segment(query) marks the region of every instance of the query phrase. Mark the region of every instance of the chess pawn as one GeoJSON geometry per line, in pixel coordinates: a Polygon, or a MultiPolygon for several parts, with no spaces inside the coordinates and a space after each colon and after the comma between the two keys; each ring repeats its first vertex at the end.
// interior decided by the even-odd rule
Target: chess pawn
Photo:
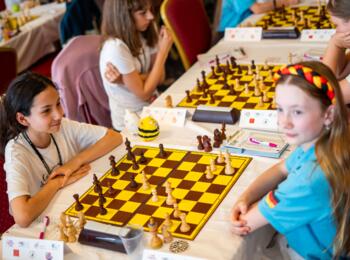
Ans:
{"type": "Polygon", "coordinates": [[[262,108],[260,107],[264,107],[263,98],[263,96],[260,96],[259,99],[257,106],[257,107],[262,108]]]}
{"type": "Polygon", "coordinates": [[[166,212],[164,216],[165,219],[163,223],[163,226],[167,226],[169,229],[173,224],[173,222],[171,221],[169,213],[166,212]]]}
{"type": "Polygon", "coordinates": [[[225,173],[226,175],[230,175],[234,174],[234,169],[231,164],[231,162],[228,156],[227,158],[226,156],[225,161],[225,173]]]}
{"type": "Polygon", "coordinates": [[[260,88],[256,85],[255,84],[254,91],[254,96],[258,97],[259,95],[260,97],[261,93],[260,88]]]}
{"type": "Polygon", "coordinates": [[[225,160],[221,151],[220,149],[219,154],[217,158],[217,163],[219,163],[220,164],[225,162],[225,160]]]}
{"type": "Polygon", "coordinates": [[[268,96],[267,95],[267,91],[264,91],[263,94],[263,102],[269,102],[270,100],[268,96]]]}
{"type": "Polygon", "coordinates": [[[216,171],[215,160],[216,159],[212,158],[210,160],[210,169],[213,173],[214,172],[216,171]]]}
{"type": "Polygon", "coordinates": [[[180,231],[184,233],[188,232],[190,230],[190,226],[186,221],[186,213],[181,213],[179,217],[180,217],[181,221],[180,231]]]}
{"type": "Polygon", "coordinates": [[[170,95],[167,95],[165,98],[165,104],[166,108],[173,108],[172,99],[170,95]]]}
{"type": "Polygon", "coordinates": [[[68,242],[68,238],[64,231],[65,227],[62,223],[58,225],[59,230],[60,234],[59,240],[61,241],[68,242]]]}
{"type": "Polygon", "coordinates": [[[214,176],[211,171],[210,166],[206,166],[206,177],[205,175],[206,179],[208,179],[209,180],[213,178],[214,176]]]}
{"type": "Polygon", "coordinates": [[[170,189],[167,193],[168,195],[166,200],[166,204],[170,206],[174,204],[175,202],[176,204],[176,199],[174,198],[172,194],[172,190],[170,189]]]}
{"type": "Polygon", "coordinates": [[[156,222],[155,222],[153,218],[150,218],[148,225],[150,231],[152,235],[150,242],[150,247],[154,249],[158,249],[158,248],[162,247],[163,243],[162,239],[158,236],[157,232],[157,228],[158,226],[156,222]]]}
{"type": "Polygon", "coordinates": [[[248,83],[245,83],[244,90],[244,94],[248,95],[249,94],[249,90],[248,83]]]}
{"type": "Polygon", "coordinates": [[[165,225],[163,225],[162,228],[162,232],[164,243],[169,243],[173,241],[173,237],[169,231],[168,229],[169,227],[165,225]]]}
{"type": "Polygon", "coordinates": [[[274,109],[276,109],[277,105],[276,107],[276,100],[275,96],[273,96],[272,101],[271,107],[274,109]]]}
{"type": "Polygon", "coordinates": [[[261,91],[265,91],[266,86],[265,85],[263,81],[260,81],[259,86],[259,87],[261,91]]]}
{"type": "Polygon", "coordinates": [[[86,223],[86,221],[85,216],[83,212],[79,212],[78,214],[79,222],[78,220],[80,230],[82,230],[84,227],[86,223]]]}
{"type": "Polygon", "coordinates": [[[142,171],[142,189],[144,190],[148,190],[150,188],[150,184],[149,183],[146,175],[144,171],[142,171]]]}
{"type": "Polygon", "coordinates": [[[251,65],[248,65],[248,73],[247,71],[248,75],[252,75],[253,74],[252,70],[251,65]]]}
{"type": "Polygon", "coordinates": [[[173,215],[175,218],[179,218],[181,213],[181,212],[178,207],[178,205],[179,204],[175,203],[173,205],[174,210],[173,215]]]}
{"type": "Polygon", "coordinates": [[[152,201],[154,202],[158,202],[158,198],[156,189],[153,189],[152,192],[152,201]]]}

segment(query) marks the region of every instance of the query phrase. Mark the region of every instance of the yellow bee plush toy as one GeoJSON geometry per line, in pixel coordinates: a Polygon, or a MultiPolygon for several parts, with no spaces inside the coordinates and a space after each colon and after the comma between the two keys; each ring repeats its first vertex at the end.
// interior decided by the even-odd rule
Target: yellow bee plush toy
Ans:
{"type": "Polygon", "coordinates": [[[147,116],[139,121],[138,130],[138,135],[145,141],[151,141],[155,139],[159,134],[159,126],[157,122],[153,117],[149,116],[147,116]]]}

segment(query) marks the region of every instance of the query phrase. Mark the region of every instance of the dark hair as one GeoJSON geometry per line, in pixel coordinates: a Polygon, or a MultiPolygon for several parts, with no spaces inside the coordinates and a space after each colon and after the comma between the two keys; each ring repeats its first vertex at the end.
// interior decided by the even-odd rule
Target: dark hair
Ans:
{"type": "Polygon", "coordinates": [[[43,76],[32,72],[25,72],[14,79],[10,84],[5,95],[2,96],[0,100],[0,154],[4,154],[5,147],[8,141],[16,137],[16,136],[27,128],[19,123],[16,118],[17,113],[19,112],[26,116],[30,115],[34,98],[40,93],[50,86],[55,87],[54,83],[50,80],[43,76]]]}
{"type": "MultiPolygon", "coordinates": [[[[333,214],[337,229],[335,238],[333,242],[333,246],[334,260],[342,256],[347,255],[350,251],[350,235],[349,231],[350,219],[350,190],[349,186],[350,180],[350,137],[349,126],[347,118],[347,111],[340,88],[339,84],[332,71],[323,63],[314,61],[297,63],[303,66],[310,68],[328,80],[332,87],[335,95],[334,114],[333,121],[329,130],[326,129],[322,132],[315,145],[316,157],[332,189],[332,198],[333,214]]],[[[332,103],[326,93],[310,83],[301,76],[291,75],[283,75],[277,82],[277,86],[285,84],[292,85],[298,87],[307,94],[319,101],[321,110],[325,111],[332,103]]]]}
{"type": "Polygon", "coordinates": [[[350,19],[350,1],[348,0],[329,0],[328,5],[327,3],[327,8],[331,14],[332,15],[342,19],[345,21],[349,21],[350,19]]]}
{"type": "MultiPolygon", "coordinates": [[[[104,4],[103,15],[101,29],[102,35],[104,36],[105,40],[109,38],[117,38],[123,41],[129,48],[133,56],[135,57],[139,56],[142,52],[142,42],[140,36],[140,32],[136,28],[135,22],[133,17],[133,13],[137,11],[146,9],[148,6],[152,6],[152,0],[106,0],[104,4]]],[[[142,35],[145,39],[148,46],[153,47],[157,44],[158,40],[158,35],[156,29],[156,25],[154,20],[149,26],[145,32],[142,32],[142,35]]]]}

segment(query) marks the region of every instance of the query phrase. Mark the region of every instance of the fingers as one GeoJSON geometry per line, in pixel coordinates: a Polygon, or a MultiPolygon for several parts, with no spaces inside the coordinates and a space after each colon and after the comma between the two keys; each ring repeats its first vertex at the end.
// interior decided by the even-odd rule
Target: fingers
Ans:
{"type": "Polygon", "coordinates": [[[104,74],[105,78],[110,82],[113,83],[117,83],[121,76],[120,72],[118,70],[112,63],[108,62],[107,65],[106,70],[104,74]]]}
{"type": "Polygon", "coordinates": [[[232,233],[236,234],[237,235],[244,236],[249,234],[250,232],[250,228],[247,226],[240,227],[234,226],[232,226],[231,229],[232,233]]]}

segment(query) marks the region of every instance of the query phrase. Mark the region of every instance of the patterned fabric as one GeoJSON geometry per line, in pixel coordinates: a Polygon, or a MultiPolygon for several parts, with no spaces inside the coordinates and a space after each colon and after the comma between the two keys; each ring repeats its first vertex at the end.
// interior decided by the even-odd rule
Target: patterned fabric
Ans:
{"type": "Polygon", "coordinates": [[[282,75],[292,75],[299,76],[303,78],[311,84],[322,91],[325,95],[326,94],[330,101],[334,104],[335,102],[335,96],[333,88],[327,79],[323,76],[319,74],[315,71],[308,67],[303,66],[303,65],[298,64],[296,65],[290,65],[282,68],[277,72],[276,72],[274,76],[274,80],[276,81],[280,79],[282,75]]]}

